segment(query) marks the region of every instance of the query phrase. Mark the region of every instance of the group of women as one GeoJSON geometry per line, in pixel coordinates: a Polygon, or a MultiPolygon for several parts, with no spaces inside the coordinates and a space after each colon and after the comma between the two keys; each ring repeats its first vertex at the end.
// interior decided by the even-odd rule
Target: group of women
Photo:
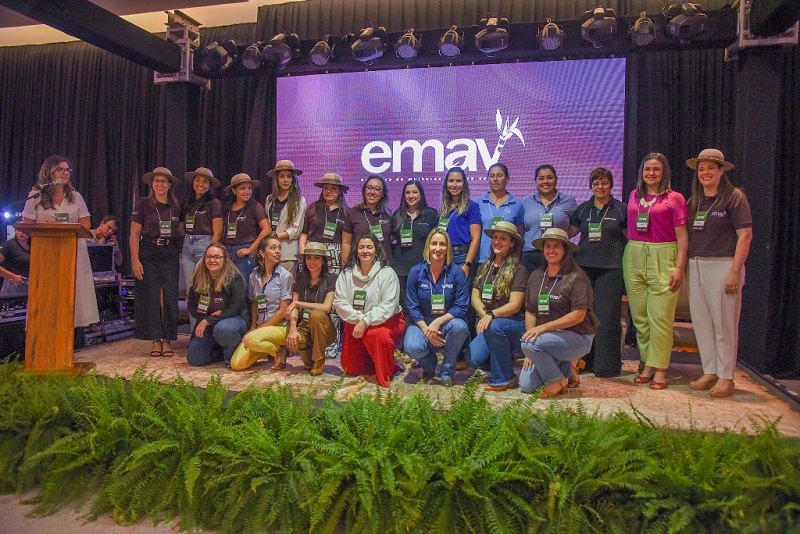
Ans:
{"type": "MultiPolygon", "coordinates": [[[[578,206],[574,197],[558,191],[556,169],[544,164],[536,170],[537,191],[520,201],[508,192],[509,170],[500,163],[488,169],[489,192],[473,202],[464,171],[456,167],[446,173],[439,210],[428,205],[422,184],[414,179],[404,185],[398,211],[389,212],[387,182],[377,174],[364,181],[360,202],[350,208],[344,198],[349,188],[336,173],[327,173],[315,185],[321,189],[319,198],[307,207],[297,181],[302,172],[286,159],[269,172],[273,189],[264,206],[251,197],[260,183],[242,172],[224,189],[231,197],[224,205],[213,193],[222,185],[206,167],[184,175],[191,185],[189,198],[180,203],[173,192],[181,180],[162,166],[142,176],[150,191],[134,207],[130,239],[132,268],[136,281],[136,337],[152,341],[152,356],[172,356],[177,330],[178,277],[181,254],[193,329],[187,359],[195,366],[222,359],[234,370],[246,369],[262,358],[272,358],[272,370],[284,369],[288,353],[299,353],[312,376],[323,373],[326,348],[341,340],[342,366],[349,374],[375,374],[379,384],[388,386],[395,371],[394,350],[397,345],[421,364],[424,381],[452,385],[459,359],[480,373],[491,373],[486,388],[494,392],[516,387],[554,397],[579,383],[576,363],[584,357],[597,377],[619,376],[621,369],[619,317],[623,295],[626,291],[643,364],[635,382],[657,390],[667,387],[666,375],[672,348],[672,325],[678,294],[688,264],[692,314],[705,374],[690,386],[718,397],[732,394],[745,263],[752,237],[752,219],[746,197],[725,175],[733,167],[718,150],[708,149],[686,162],[695,171],[690,202],[671,188],[670,167],[662,153],[648,154],[640,165],[637,184],[626,204],[610,196],[615,180],[608,169],[596,168],[588,178],[593,197],[578,206]],[[516,355],[525,356],[519,378],[513,369],[516,355]],[[435,374],[440,354],[444,358],[439,375],[435,374]],[[580,233],[578,246],[570,240],[580,233]]],[[[38,183],[56,185],[42,189],[41,199],[29,199],[24,211],[25,221],[79,222],[89,228],[89,209],[70,184],[71,164],[56,155],[43,164],[38,183]]],[[[94,292],[79,289],[75,325],[96,323],[97,308],[79,297],[94,292]]],[[[79,253],[78,285],[90,274],[79,253]]],[[[1,272],[17,286],[25,277],[1,272]]],[[[24,249],[27,236],[17,236],[24,249]]]]}

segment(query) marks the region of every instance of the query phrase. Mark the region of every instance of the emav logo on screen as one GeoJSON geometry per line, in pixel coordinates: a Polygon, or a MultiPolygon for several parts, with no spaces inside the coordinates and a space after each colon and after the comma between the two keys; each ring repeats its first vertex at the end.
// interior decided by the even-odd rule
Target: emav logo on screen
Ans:
{"type": "Polygon", "coordinates": [[[503,119],[501,112],[497,109],[496,116],[497,134],[498,138],[493,153],[489,154],[489,149],[485,139],[470,139],[464,138],[454,139],[446,143],[437,139],[431,139],[421,142],[416,140],[392,141],[391,145],[383,141],[371,141],[364,146],[361,152],[361,164],[366,171],[372,173],[383,173],[390,169],[394,173],[403,172],[403,152],[409,148],[413,154],[413,172],[418,173],[423,172],[423,156],[427,153],[433,155],[434,171],[438,173],[455,166],[461,167],[467,172],[478,172],[478,158],[486,171],[497,162],[507,142],[515,137],[525,146],[523,134],[518,127],[519,117],[510,123],[510,118],[503,119]]]}

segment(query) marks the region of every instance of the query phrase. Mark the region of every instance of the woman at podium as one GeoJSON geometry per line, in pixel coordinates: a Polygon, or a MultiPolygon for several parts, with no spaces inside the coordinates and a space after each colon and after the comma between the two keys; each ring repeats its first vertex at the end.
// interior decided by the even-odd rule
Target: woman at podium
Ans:
{"type": "MultiPolygon", "coordinates": [[[[91,226],[90,213],[82,195],[75,190],[70,182],[73,169],[71,164],[67,159],[60,156],[49,156],[41,166],[36,188],[40,190],[39,198],[30,198],[25,204],[23,211],[23,220],[27,223],[53,222],[58,223],[77,223],[89,230],[91,226]]],[[[93,278],[85,239],[79,237],[77,245],[76,282],[74,327],[83,327],[99,322],[99,317],[93,278]]]]}

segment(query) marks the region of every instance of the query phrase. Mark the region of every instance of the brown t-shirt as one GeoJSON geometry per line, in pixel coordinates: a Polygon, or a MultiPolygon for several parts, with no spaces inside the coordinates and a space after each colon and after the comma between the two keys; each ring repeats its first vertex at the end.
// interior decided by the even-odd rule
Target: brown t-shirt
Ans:
{"type": "Polygon", "coordinates": [[[259,222],[267,218],[266,212],[264,206],[251,198],[247,202],[244,207],[238,210],[231,210],[232,203],[228,203],[225,207],[225,215],[223,221],[223,244],[228,245],[240,245],[253,243],[261,232],[259,222]],[[229,225],[235,222],[237,224],[235,237],[228,237],[229,225]]]}
{"type": "Polygon", "coordinates": [[[334,243],[341,243],[342,239],[342,230],[345,223],[345,219],[338,207],[332,210],[328,209],[324,202],[316,201],[306,208],[305,218],[302,233],[307,234],[307,242],[334,243]],[[332,223],[336,223],[336,229],[332,238],[326,238],[324,235],[324,226],[326,222],[332,223]],[[320,204],[327,209],[319,217],[317,213],[317,208],[320,204]]]}
{"type": "Polygon", "coordinates": [[[695,223],[696,215],[691,218],[688,223],[690,240],[688,254],[690,258],[697,257],[711,257],[730,258],[734,256],[738,238],[737,229],[752,228],[752,217],[750,207],[746,197],[742,195],[731,196],[723,205],[718,200],[719,196],[703,197],[698,206],[698,212],[707,211],[707,216],[702,230],[696,229],[695,223]]]}
{"type": "MultiPolygon", "coordinates": [[[[520,263],[515,270],[510,292],[519,292],[524,293],[528,276],[526,268],[520,263]]],[[[492,266],[486,274],[476,277],[473,283],[473,288],[482,293],[485,284],[494,284],[500,268],[492,266]]],[[[510,300],[510,294],[501,298],[497,296],[497,288],[494,288],[491,300],[487,302],[483,301],[487,311],[496,309],[507,304],[510,300]]],[[[508,318],[518,319],[523,316],[522,311],[508,318]]]]}
{"type": "Polygon", "coordinates": [[[294,281],[292,291],[298,293],[299,301],[308,302],[320,303],[324,302],[327,293],[335,291],[337,275],[332,273],[328,273],[325,278],[325,283],[326,287],[324,292],[320,290],[319,285],[315,286],[310,286],[310,277],[306,270],[299,272],[294,281]]]}
{"type": "Polygon", "coordinates": [[[391,229],[391,214],[383,212],[377,213],[373,213],[362,207],[351,209],[348,213],[344,224],[343,231],[352,234],[352,248],[355,249],[357,244],[356,241],[361,234],[370,233],[370,226],[380,224],[382,233],[377,236],[380,241],[382,237],[381,244],[386,256],[388,266],[393,264],[393,258],[391,242],[392,238],[391,229]]]}
{"type": "Polygon", "coordinates": [[[224,214],[220,200],[216,199],[209,200],[205,198],[196,199],[192,202],[187,202],[184,206],[184,213],[183,217],[184,221],[186,235],[213,235],[213,230],[212,219],[222,219],[224,214]],[[194,217],[194,224],[192,229],[187,222],[187,217],[194,217]]]}
{"type": "Polygon", "coordinates": [[[176,238],[179,219],[181,214],[179,209],[173,208],[168,205],[146,198],[140,198],[136,203],[131,218],[132,222],[138,223],[142,226],[141,235],[142,238],[149,241],[155,240],[161,237],[166,238],[176,238]],[[160,225],[161,221],[171,221],[170,235],[162,234],[160,225]]]}
{"type": "MultiPolygon", "coordinates": [[[[525,310],[529,313],[536,315],[537,324],[543,324],[560,318],[575,310],[591,310],[593,303],[593,294],[591,284],[587,276],[581,271],[576,271],[574,281],[565,283],[564,277],[560,274],[555,277],[548,276],[543,268],[538,268],[532,272],[527,282],[527,288],[525,300],[525,310]],[[549,307],[549,312],[539,312],[538,305],[538,298],[540,294],[545,295],[550,294],[549,307]]],[[[595,330],[588,312],[582,322],[567,329],[580,334],[594,334],[595,330]]]]}

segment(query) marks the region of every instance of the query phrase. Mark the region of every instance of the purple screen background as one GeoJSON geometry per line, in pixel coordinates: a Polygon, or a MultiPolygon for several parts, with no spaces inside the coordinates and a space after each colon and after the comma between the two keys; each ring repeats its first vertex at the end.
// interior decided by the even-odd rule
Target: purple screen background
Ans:
{"type": "Polygon", "coordinates": [[[410,69],[284,77],[277,81],[277,159],[291,159],[304,173],[300,178],[303,193],[310,204],[319,197],[320,190],[312,185],[326,172],[338,172],[351,188],[347,196],[349,206],[361,201],[361,184],[375,168],[389,167],[379,173],[388,181],[390,206],[397,208],[404,182],[415,177],[423,183],[429,206],[440,208],[442,183],[447,168],[455,164],[465,167],[473,200],[488,191],[487,168],[500,146],[498,161],[507,165],[510,174],[509,191],[521,199],[535,191],[535,167],[551,163],[559,174],[558,190],[575,195],[579,203],[591,197],[587,178],[595,167],[607,167],[615,175],[614,196],[621,199],[624,131],[625,59],[619,58],[410,69]],[[498,128],[498,109],[507,138],[503,143],[498,128]],[[372,158],[365,162],[361,154],[370,142],[372,158]],[[417,147],[415,168],[415,142],[422,145],[431,140],[422,150],[417,147]],[[401,151],[393,150],[400,142],[409,145],[401,151]],[[516,122],[516,132],[508,129],[516,122]]]}

